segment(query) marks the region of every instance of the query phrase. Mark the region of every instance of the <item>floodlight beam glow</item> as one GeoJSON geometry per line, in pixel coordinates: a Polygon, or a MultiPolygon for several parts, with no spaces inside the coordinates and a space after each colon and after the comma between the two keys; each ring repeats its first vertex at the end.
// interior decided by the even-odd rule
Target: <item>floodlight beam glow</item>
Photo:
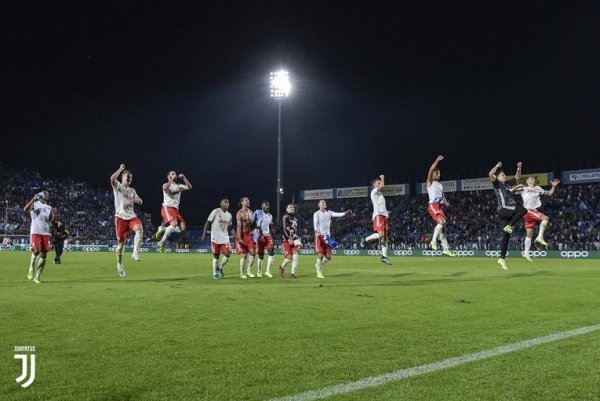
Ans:
{"type": "Polygon", "coordinates": [[[278,99],[284,98],[288,97],[291,91],[291,84],[289,78],[289,72],[285,70],[281,70],[270,74],[271,82],[271,97],[278,99]]]}

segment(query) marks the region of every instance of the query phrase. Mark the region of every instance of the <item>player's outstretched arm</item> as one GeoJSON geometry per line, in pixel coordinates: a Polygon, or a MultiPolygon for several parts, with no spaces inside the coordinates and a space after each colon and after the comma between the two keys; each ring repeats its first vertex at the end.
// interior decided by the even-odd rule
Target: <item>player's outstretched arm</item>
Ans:
{"type": "Polygon", "coordinates": [[[134,203],[139,204],[137,205],[142,205],[143,203],[142,199],[137,195],[136,195],[134,199],[134,203]]]}
{"type": "Polygon", "coordinates": [[[492,182],[496,181],[496,177],[495,174],[497,170],[501,167],[502,167],[502,162],[498,162],[489,172],[488,175],[490,179],[492,182]]]}
{"type": "Polygon", "coordinates": [[[189,181],[184,174],[179,174],[179,178],[183,180],[184,182],[184,186],[181,188],[184,190],[190,190],[192,189],[192,185],[189,181]]]}
{"type": "Polygon", "coordinates": [[[556,192],[558,184],[560,183],[560,180],[556,179],[554,179],[551,183],[552,186],[549,192],[548,191],[548,196],[554,196],[556,192]]]}
{"type": "Polygon", "coordinates": [[[111,175],[110,180],[111,184],[113,187],[116,186],[117,179],[120,174],[125,170],[125,165],[123,164],[121,164],[119,168],[111,175]]]}
{"type": "Polygon", "coordinates": [[[239,210],[236,215],[237,228],[236,229],[236,235],[237,241],[241,243],[242,241],[242,227],[243,225],[241,217],[239,210]]]}
{"type": "Polygon", "coordinates": [[[210,220],[207,220],[204,226],[203,231],[201,237],[201,241],[205,241],[206,235],[206,231],[208,230],[208,226],[212,223],[211,222],[210,220]]]}
{"type": "Polygon", "coordinates": [[[444,158],[442,155],[439,155],[434,161],[432,164],[429,169],[427,178],[426,183],[427,187],[431,186],[433,179],[434,170],[436,169],[438,165],[444,158]]]}
{"type": "Polygon", "coordinates": [[[26,214],[28,212],[33,208],[34,202],[41,198],[39,197],[40,193],[38,193],[24,206],[23,210],[26,214]]]}
{"type": "Polygon", "coordinates": [[[383,174],[382,174],[379,176],[380,180],[380,185],[379,190],[381,191],[385,185],[385,178],[383,174]]]}
{"type": "Polygon", "coordinates": [[[521,174],[522,162],[518,162],[517,165],[517,170],[514,177],[517,183],[521,178],[521,174]]]}

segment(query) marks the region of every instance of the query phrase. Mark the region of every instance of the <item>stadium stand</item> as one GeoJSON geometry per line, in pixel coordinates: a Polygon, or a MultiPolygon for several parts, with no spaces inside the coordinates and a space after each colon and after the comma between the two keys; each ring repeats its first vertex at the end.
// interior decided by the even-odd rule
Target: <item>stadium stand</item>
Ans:
{"type": "MultiPolygon", "coordinates": [[[[74,243],[89,244],[101,244],[114,245],[114,209],[113,196],[110,187],[104,188],[92,188],[87,182],[70,179],[60,179],[43,177],[37,172],[26,170],[9,170],[0,165],[0,200],[7,209],[7,223],[4,216],[0,216],[2,223],[0,231],[3,235],[6,231],[10,236],[29,235],[30,223],[29,216],[22,211],[23,207],[36,191],[42,188],[46,188],[51,192],[50,205],[57,208],[58,218],[66,222],[67,228],[74,243]]],[[[144,236],[146,244],[150,244],[155,229],[151,221],[151,214],[136,211],[144,226],[144,236]]]]}
{"type": "MultiPolygon", "coordinates": [[[[23,206],[37,189],[45,187],[51,191],[50,205],[58,206],[59,218],[66,221],[73,241],[83,244],[114,244],[113,196],[110,188],[92,188],[87,182],[70,179],[43,178],[39,173],[27,170],[8,170],[0,165],[0,200],[7,209],[8,227],[5,227],[5,216],[0,216],[0,233],[6,231],[12,236],[29,234],[29,216],[22,212],[23,206]]],[[[551,220],[546,235],[551,250],[600,250],[600,184],[560,185],[556,197],[545,199],[543,209],[551,220]]],[[[445,211],[448,221],[448,237],[451,248],[457,250],[482,250],[499,249],[500,229],[496,221],[496,202],[493,190],[481,191],[446,193],[450,206],[445,211]]],[[[435,225],[427,214],[427,195],[408,195],[385,198],[390,212],[390,245],[393,250],[427,249],[435,225]]],[[[369,198],[328,199],[328,209],[336,211],[353,209],[353,216],[333,220],[332,235],[343,249],[359,249],[376,248],[376,244],[366,245],[363,238],[371,233],[371,202],[369,198]]],[[[317,201],[302,201],[296,207],[303,244],[309,247],[314,243],[312,216],[317,209],[317,201]]],[[[155,244],[152,238],[155,230],[150,214],[138,211],[144,226],[145,245],[155,244]]],[[[522,224],[511,238],[510,249],[521,249],[524,235],[522,224]]],[[[275,227],[274,237],[276,244],[280,244],[279,227],[275,227]]],[[[198,246],[197,238],[192,238],[191,246],[198,246]]],[[[187,243],[180,245],[187,248],[191,244],[187,243]]]]}

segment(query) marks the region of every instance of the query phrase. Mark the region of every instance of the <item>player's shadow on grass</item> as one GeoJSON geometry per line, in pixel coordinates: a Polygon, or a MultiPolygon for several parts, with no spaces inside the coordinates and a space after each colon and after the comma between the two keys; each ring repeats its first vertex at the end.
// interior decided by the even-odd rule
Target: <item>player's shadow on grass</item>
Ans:
{"type": "Polygon", "coordinates": [[[541,270],[537,271],[533,271],[525,273],[514,273],[510,274],[507,278],[518,278],[522,277],[543,276],[552,276],[554,272],[546,270],[541,270]]]}

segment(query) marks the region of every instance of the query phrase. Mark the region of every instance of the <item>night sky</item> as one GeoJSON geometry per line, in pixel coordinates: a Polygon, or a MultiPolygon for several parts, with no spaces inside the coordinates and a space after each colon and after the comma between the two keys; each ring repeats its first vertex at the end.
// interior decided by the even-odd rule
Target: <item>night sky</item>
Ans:
{"type": "Polygon", "coordinates": [[[524,161],[524,172],[600,167],[600,3],[596,2],[478,2],[467,3],[423,1],[402,5],[383,2],[243,2],[149,2],[51,1],[43,2],[9,2],[2,11],[2,97],[0,163],[10,168],[30,168],[46,176],[83,178],[93,185],[109,187],[108,177],[122,163],[134,171],[133,185],[145,202],[144,208],[159,219],[163,183],[170,169],[185,173],[195,188],[182,196],[182,214],[193,224],[201,224],[223,194],[235,203],[243,195],[249,195],[255,208],[263,199],[275,200],[277,132],[277,106],[268,93],[268,72],[284,67],[290,71],[295,89],[283,106],[284,172],[285,202],[302,189],[365,185],[376,175],[386,174],[389,183],[423,181],[429,166],[438,153],[446,156],[441,165],[443,178],[483,177],[497,161],[503,161],[511,172],[516,161],[524,161]]]}

